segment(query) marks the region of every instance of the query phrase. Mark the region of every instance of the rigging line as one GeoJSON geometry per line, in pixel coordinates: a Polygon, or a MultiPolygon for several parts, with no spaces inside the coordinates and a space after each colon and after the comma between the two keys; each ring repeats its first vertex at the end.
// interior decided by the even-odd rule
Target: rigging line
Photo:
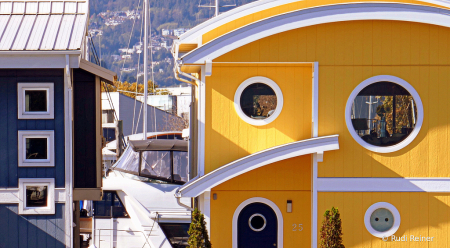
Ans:
{"type": "MultiPolygon", "coordinates": [[[[150,3],[149,5],[149,12],[148,10],[149,15],[149,19],[150,37],[150,51],[151,69],[152,87],[153,95],[156,95],[155,88],[154,72],[153,67],[153,49],[151,30],[152,32],[151,19],[151,12],[150,3]]],[[[155,125],[154,128],[155,132],[157,131],[156,128],[156,116],[155,107],[153,107],[154,109],[154,121],[155,125]]],[[[147,81],[146,83],[148,83],[147,81]]],[[[156,138],[157,140],[157,137],[156,138]]]]}
{"type": "Polygon", "coordinates": [[[91,44],[90,48],[93,54],[95,61],[96,59],[96,64],[99,65],[99,63],[98,56],[96,51],[95,46],[92,40],[92,37],[89,33],[89,43],[91,44]]]}
{"type": "MultiPolygon", "coordinates": [[[[158,222],[159,224],[159,214],[160,213],[156,212],[156,220],[154,220],[153,224],[149,233],[148,238],[149,238],[152,232],[153,228],[155,224],[155,222],[158,222]]],[[[145,244],[144,242],[144,245],[141,247],[144,248],[145,244]]]]}
{"type": "MultiPolygon", "coordinates": [[[[132,35],[133,37],[133,34],[135,23],[136,18],[133,18],[133,22],[132,29],[130,33],[130,36],[127,47],[126,55],[128,55],[129,46],[130,46],[132,35]]],[[[121,83],[121,78],[123,74],[124,65],[126,60],[127,59],[124,59],[121,72],[120,75],[119,80],[121,83]]],[[[137,8],[140,6],[140,0],[139,1],[137,8]]]]}
{"type": "MultiPolygon", "coordinates": [[[[136,115],[136,104],[138,93],[138,82],[140,66],[140,57],[141,53],[139,53],[138,58],[137,74],[136,79],[136,92],[134,100],[133,116],[132,129],[132,134],[136,134],[135,133],[133,129],[136,115]]],[[[143,45],[142,42],[142,38],[143,22],[144,18],[141,18],[141,22],[140,39],[139,38],[140,45],[144,46],[143,45]]],[[[139,4],[140,6],[140,3],[139,4]]],[[[138,123],[137,124],[138,126],[138,123]]]]}

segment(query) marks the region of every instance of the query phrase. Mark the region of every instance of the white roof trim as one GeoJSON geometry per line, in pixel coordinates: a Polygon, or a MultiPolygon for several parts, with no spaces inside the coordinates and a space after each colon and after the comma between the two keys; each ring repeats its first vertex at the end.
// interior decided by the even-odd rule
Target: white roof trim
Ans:
{"type": "MultiPolygon", "coordinates": [[[[265,10],[294,2],[301,2],[302,0],[261,0],[253,2],[238,7],[226,12],[222,13],[216,17],[210,19],[202,23],[191,29],[187,32],[183,34],[179,37],[180,43],[197,43],[197,39],[206,33],[233,20],[259,12],[265,10]]],[[[448,1],[436,0],[419,0],[416,2],[420,3],[420,2],[432,4],[444,7],[450,8],[450,4],[448,1]]]]}
{"type": "Polygon", "coordinates": [[[423,23],[447,27],[450,27],[450,11],[443,9],[433,7],[417,5],[390,3],[357,3],[355,4],[347,4],[333,5],[300,10],[286,13],[272,17],[247,25],[223,35],[184,55],[182,58],[184,64],[204,64],[205,60],[212,60],[226,53],[257,40],[279,33],[304,27],[321,24],[345,21],[370,20],[388,20],[405,21],[423,23]]]}
{"type": "Polygon", "coordinates": [[[438,178],[428,178],[317,178],[317,190],[320,192],[443,192],[447,193],[450,192],[450,178],[446,177],[438,178]]]}
{"type": "Polygon", "coordinates": [[[201,177],[186,183],[177,190],[176,197],[195,197],[199,195],[204,191],[208,191],[212,188],[222,183],[247,172],[272,163],[291,158],[309,154],[340,149],[339,148],[338,135],[334,135],[330,136],[327,136],[303,140],[282,145],[267,149],[250,155],[234,161],[215,170],[201,177]]]}
{"type": "Polygon", "coordinates": [[[82,69],[92,73],[110,82],[114,82],[114,79],[117,78],[117,74],[114,72],[97,65],[88,61],[84,59],[80,59],[80,62],[79,67],[82,69]]]}

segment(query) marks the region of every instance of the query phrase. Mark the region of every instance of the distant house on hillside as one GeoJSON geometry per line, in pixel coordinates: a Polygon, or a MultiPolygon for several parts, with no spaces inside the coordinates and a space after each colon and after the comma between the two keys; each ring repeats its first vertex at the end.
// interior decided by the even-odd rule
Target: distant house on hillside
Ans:
{"type": "Polygon", "coordinates": [[[167,29],[162,29],[161,32],[163,36],[167,36],[171,34],[171,31],[167,29]]]}
{"type": "MultiPolygon", "coordinates": [[[[107,141],[115,140],[115,126],[114,122],[116,118],[123,121],[123,135],[126,136],[142,132],[143,116],[142,104],[140,101],[136,101],[132,98],[117,92],[113,92],[109,93],[111,102],[111,105],[106,92],[102,92],[102,123],[103,135],[107,141]]],[[[147,126],[148,132],[179,131],[185,128],[183,125],[183,120],[177,116],[152,106],[148,103],[147,110],[148,115],[147,126]]]]}

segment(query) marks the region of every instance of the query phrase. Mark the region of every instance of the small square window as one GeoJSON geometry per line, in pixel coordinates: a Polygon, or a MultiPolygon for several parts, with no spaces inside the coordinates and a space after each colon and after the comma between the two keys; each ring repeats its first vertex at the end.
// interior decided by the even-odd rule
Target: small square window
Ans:
{"type": "Polygon", "coordinates": [[[18,83],[18,119],[54,119],[54,83],[18,83]]]}
{"type": "Polygon", "coordinates": [[[47,207],[48,195],[48,187],[46,186],[26,186],[26,207],[47,207]]]}
{"type": "Polygon", "coordinates": [[[46,112],[47,110],[47,90],[25,90],[25,111],[28,112],[46,112]]]}
{"type": "Polygon", "coordinates": [[[32,160],[47,159],[48,157],[48,149],[47,151],[48,145],[48,139],[46,138],[26,138],[26,159],[28,160],[32,160]]]}
{"type": "Polygon", "coordinates": [[[33,167],[50,166],[54,166],[54,131],[18,131],[19,157],[18,156],[19,163],[19,167],[33,167]]]}
{"type": "Polygon", "coordinates": [[[31,178],[29,179],[19,179],[19,214],[55,214],[55,195],[54,178],[31,178]]]}

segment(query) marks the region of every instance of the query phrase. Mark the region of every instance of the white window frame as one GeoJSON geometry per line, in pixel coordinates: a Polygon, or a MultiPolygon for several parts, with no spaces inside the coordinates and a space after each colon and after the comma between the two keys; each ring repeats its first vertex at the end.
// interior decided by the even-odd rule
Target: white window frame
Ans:
{"type": "Polygon", "coordinates": [[[47,131],[37,130],[31,131],[18,131],[18,157],[19,167],[51,167],[55,166],[55,162],[54,139],[54,130],[47,131]],[[47,159],[26,159],[26,138],[47,138],[47,159]]]}
{"type": "Polygon", "coordinates": [[[367,210],[364,217],[364,222],[365,226],[369,233],[370,233],[374,236],[380,238],[385,238],[393,235],[399,229],[401,220],[399,211],[392,204],[385,202],[379,202],[370,206],[367,210]],[[380,232],[374,229],[371,224],[370,222],[370,218],[372,214],[375,210],[379,209],[382,208],[389,210],[392,214],[394,218],[394,222],[392,227],[388,230],[384,232],[380,232]]]}
{"type": "Polygon", "coordinates": [[[18,83],[18,119],[54,119],[54,83],[42,83],[18,83]],[[37,112],[38,111],[30,112],[25,111],[25,90],[45,90],[47,93],[47,111],[37,112]]]}
{"type": "Polygon", "coordinates": [[[55,214],[55,178],[29,178],[25,179],[20,177],[19,182],[19,215],[30,215],[51,214],[55,214]],[[47,186],[47,207],[26,207],[26,186],[47,186]]]}
{"type": "Polygon", "coordinates": [[[283,95],[281,90],[279,86],[272,80],[268,78],[260,76],[256,76],[248,79],[241,83],[236,91],[234,98],[234,103],[235,109],[237,113],[240,117],[242,119],[246,122],[252,125],[257,126],[261,126],[269,124],[277,118],[281,112],[283,107],[283,95]],[[240,103],[240,99],[243,92],[248,86],[255,83],[262,83],[267,85],[273,89],[277,98],[277,107],[272,115],[264,119],[253,119],[247,116],[242,110],[240,103]]]}
{"type": "Polygon", "coordinates": [[[394,152],[400,150],[410,144],[415,138],[418,134],[422,126],[423,122],[424,114],[422,102],[420,97],[416,90],[412,87],[409,83],[402,79],[394,76],[388,75],[379,75],[367,79],[358,85],[352,92],[347,101],[345,112],[345,119],[347,128],[354,140],[363,147],[371,151],[379,153],[389,153],[394,152]],[[402,141],[397,144],[390,146],[385,147],[377,146],[370,144],[366,142],[358,135],[353,126],[351,116],[351,111],[353,102],[359,92],[369,85],[375,83],[380,82],[385,81],[394,83],[399,85],[406,89],[410,93],[413,98],[416,105],[417,111],[417,119],[415,127],[411,133],[402,141]]]}

